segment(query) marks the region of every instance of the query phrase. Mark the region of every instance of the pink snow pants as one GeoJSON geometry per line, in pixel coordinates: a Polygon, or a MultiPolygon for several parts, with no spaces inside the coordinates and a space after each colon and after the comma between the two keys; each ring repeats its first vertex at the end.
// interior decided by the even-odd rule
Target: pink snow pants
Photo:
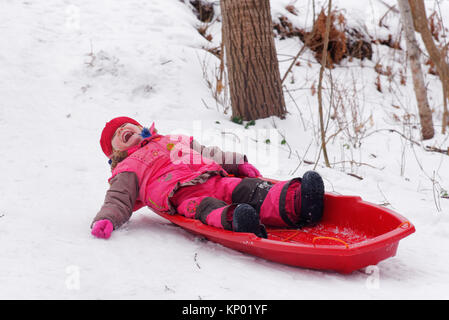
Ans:
{"type": "Polygon", "coordinates": [[[258,178],[244,178],[213,176],[204,183],[191,186],[182,187],[176,191],[171,200],[178,213],[187,217],[201,220],[205,224],[219,228],[228,230],[232,230],[232,222],[233,212],[236,206],[240,203],[247,203],[253,206],[259,212],[261,224],[278,227],[295,226],[299,219],[299,214],[298,203],[295,211],[295,196],[300,196],[301,179],[298,178],[273,184],[258,178]]]}

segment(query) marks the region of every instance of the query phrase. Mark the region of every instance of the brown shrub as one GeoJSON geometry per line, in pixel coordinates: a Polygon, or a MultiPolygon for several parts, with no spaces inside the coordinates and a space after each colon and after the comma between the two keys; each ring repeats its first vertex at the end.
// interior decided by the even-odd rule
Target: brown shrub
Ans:
{"type": "MultiPolygon", "coordinates": [[[[342,59],[346,57],[347,51],[346,41],[347,39],[344,31],[345,21],[344,17],[340,13],[337,17],[334,10],[331,14],[330,21],[329,42],[327,50],[328,54],[326,67],[332,68],[335,62],[337,65],[342,59]],[[338,23],[343,31],[339,30],[335,25],[335,20],[338,19],[338,23]]],[[[315,57],[317,61],[321,61],[323,49],[324,37],[326,30],[326,22],[327,16],[322,9],[311,31],[305,35],[305,43],[309,48],[315,52],[315,57]]]]}
{"type": "MultiPolygon", "coordinates": [[[[354,57],[362,60],[366,58],[371,59],[373,52],[371,43],[362,32],[355,28],[346,26],[346,20],[343,14],[334,10],[331,14],[331,22],[329,38],[327,63],[326,67],[333,68],[335,64],[339,64],[345,57],[354,57]]],[[[279,17],[279,22],[274,24],[273,28],[281,40],[293,37],[299,37],[306,46],[315,53],[315,58],[319,63],[321,60],[327,16],[322,9],[311,31],[307,32],[302,29],[293,26],[293,25],[286,16],[279,17]]]]}
{"type": "Polygon", "coordinates": [[[298,37],[302,39],[304,35],[304,31],[298,28],[293,26],[293,25],[286,16],[280,16],[279,19],[279,23],[275,23],[273,24],[273,28],[279,36],[281,40],[288,38],[294,37],[298,37]]]}
{"type": "Polygon", "coordinates": [[[211,22],[215,14],[213,3],[209,3],[203,0],[190,0],[190,4],[194,7],[194,11],[197,16],[198,19],[203,22],[211,22]]]}

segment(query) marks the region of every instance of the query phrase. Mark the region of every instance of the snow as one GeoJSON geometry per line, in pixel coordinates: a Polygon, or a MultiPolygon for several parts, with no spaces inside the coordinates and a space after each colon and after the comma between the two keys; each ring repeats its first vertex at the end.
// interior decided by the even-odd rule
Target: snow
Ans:
{"type": "MultiPolygon", "coordinates": [[[[314,168],[300,159],[315,162],[319,153],[317,98],[309,88],[317,84],[319,65],[309,51],[300,57],[301,65],[286,80],[290,94],[285,94],[289,114],[286,120],[272,119],[257,120],[255,126],[247,129],[232,122],[212,97],[204,79],[201,65],[205,60],[210,73],[219,62],[201,47],[219,46],[220,22],[214,22],[210,29],[214,43],[210,43],[195,30],[199,22],[188,6],[177,0],[130,1],[5,0],[0,2],[0,33],[3,39],[0,54],[0,132],[2,148],[0,199],[0,299],[404,299],[447,299],[449,280],[449,199],[440,197],[449,187],[449,156],[428,152],[401,137],[397,131],[419,142],[419,130],[412,127],[418,120],[410,72],[406,70],[407,86],[400,85],[398,78],[389,83],[385,76],[381,76],[383,93],[376,91],[374,66],[378,61],[398,72],[406,66],[403,54],[381,45],[374,46],[373,61],[345,61],[332,71],[333,80],[347,90],[346,105],[354,101],[366,133],[360,135],[360,146],[354,147],[354,131],[343,132],[329,142],[329,155],[334,168],[326,168],[321,157],[316,168],[324,178],[326,191],[358,196],[373,203],[382,204],[408,218],[416,226],[416,233],[400,241],[397,255],[370,268],[347,275],[289,267],[246,255],[204,240],[173,225],[145,208],[135,213],[130,221],[106,240],[95,239],[90,233],[90,223],[101,205],[108,183],[109,168],[99,146],[99,137],[105,122],[116,116],[127,115],[147,125],[154,121],[161,133],[192,133],[204,144],[222,146],[227,150],[246,151],[250,160],[264,175],[282,180],[314,168]],[[270,146],[263,143],[265,133],[271,140],[270,146]],[[412,124],[401,121],[407,114],[412,124]],[[277,131],[285,137],[287,144],[280,144],[282,138],[277,131]],[[364,178],[360,180],[346,173],[352,173],[364,178]]],[[[348,23],[364,24],[370,35],[398,35],[398,14],[390,13],[387,20],[391,30],[376,25],[388,8],[379,1],[345,1],[333,1],[346,12],[348,23]]],[[[435,138],[422,144],[448,148],[448,136],[440,135],[442,102],[441,85],[434,76],[426,74],[430,104],[434,110],[435,138]]],[[[273,18],[285,13],[299,27],[311,26],[311,1],[297,3],[285,0],[271,0],[273,18]],[[300,15],[295,17],[284,9],[291,2],[298,8],[300,15]]],[[[294,56],[302,45],[296,40],[276,40],[278,54],[294,56]]],[[[441,12],[447,15],[449,3],[441,2],[441,12]]],[[[337,132],[336,122],[330,121],[329,133],[337,132]]],[[[282,76],[291,62],[280,63],[282,76]]],[[[325,103],[330,94],[325,90],[325,103]]]]}

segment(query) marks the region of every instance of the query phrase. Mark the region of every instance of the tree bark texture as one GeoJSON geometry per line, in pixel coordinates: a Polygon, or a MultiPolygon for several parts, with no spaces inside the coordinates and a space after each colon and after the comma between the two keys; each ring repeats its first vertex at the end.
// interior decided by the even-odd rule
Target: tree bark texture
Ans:
{"type": "Polygon", "coordinates": [[[449,66],[446,61],[444,55],[437,47],[433,39],[428,23],[425,5],[423,0],[408,0],[409,3],[412,10],[413,20],[415,28],[419,32],[424,43],[427,51],[432,61],[436,66],[443,88],[444,104],[442,133],[444,134],[448,125],[449,115],[447,108],[447,101],[449,98],[449,66]]]}
{"type": "Polygon", "coordinates": [[[286,110],[273,34],[272,23],[269,0],[220,0],[222,16],[222,35],[228,72],[233,117],[238,117],[246,121],[259,119],[274,116],[285,118],[286,110]]]}
{"type": "Polygon", "coordinates": [[[398,0],[399,8],[401,13],[402,23],[405,35],[407,50],[407,56],[410,62],[415,94],[417,101],[421,126],[422,139],[425,140],[433,138],[434,134],[434,129],[432,117],[432,113],[429,106],[427,96],[427,90],[425,86],[423,74],[420,61],[419,62],[420,55],[419,48],[416,40],[411,9],[408,0],[398,0]]]}

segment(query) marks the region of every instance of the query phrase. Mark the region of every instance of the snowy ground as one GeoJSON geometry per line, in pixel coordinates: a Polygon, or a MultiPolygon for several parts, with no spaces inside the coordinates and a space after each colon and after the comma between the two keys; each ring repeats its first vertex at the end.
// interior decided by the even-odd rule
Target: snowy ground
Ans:
{"type": "MultiPolygon", "coordinates": [[[[381,130],[392,128],[419,141],[419,131],[401,121],[409,113],[414,124],[418,121],[410,75],[406,87],[382,78],[384,93],[376,91],[374,65],[378,61],[398,69],[404,66],[403,53],[396,53],[384,46],[375,46],[373,61],[347,61],[332,71],[333,79],[349,89],[356,87],[360,117],[366,121],[366,132],[359,148],[355,148],[343,133],[328,145],[333,169],[325,168],[321,159],[316,169],[324,176],[327,191],[359,196],[365,200],[386,206],[407,217],[416,227],[417,232],[401,241],[397,256],[379,263],[376,268],[347,275],[289,267],[245,255],[201,239],[178,228],[146,209],[142,209],[107,241],[94,238],[90,233],[90,223],[103,201],[109,170],[99,146],[99,137],[105,122],[116,116],[128,115],[148,125],[154,120],[161,133],[186,132],[193,134],[204,144],[225,144],[228,150],[242,148],[265,176],[285,180],[313,168],[300,160],[316,161],[318,155],[317,98],[310,89],[318,77],[319,66],[308,51],[301,58],[301,66],[294,69],[294,80],[287,78],[291,96],[286,94],[289,115],[286,120],[272,119],[259,120],[249,131],[231,122],[212,98],[204,80],[201,64],[207,60],[211,71],[217,60],[200,47],[212,45],[193,28],[199,23],[189,8],[178,0],[78,1],[24,1],[2,0],[0,4],[0,33],[2,40],[0,55],[0,133],[3,149],[0,192],[0,299],[406,299],[449,298],[449,200],[440,197],[449,187],[449,156],[427,152],[403,139],[398,133],[381,130]],[[266,146],[263,142],[255,143],[249,137],[271,129],[270,162],[259,154],[266,146]],[[283,137],[273,135],[273,125],[285,136],[287,144],[279,144],[283,137]],[[221,131],[238,133],[240,141],[232,134],[221,135],[221,131]],[[360,181],[347,173],[364,177],[360,181]],[[362,165],[350,165],[350,159],[362,165]]],[[[385,28],[376,27],[376,23],[387,9],[378,0],[365,1],[340,1],[335,4],[350,14],[349,23],[365,23],[371,34],[389,34],[385,28]]],[[[441,131],[441,87],[435,77],[427,75],[436,130],[441,131]]],[[[278,55],[295,55],[301,46],[297,40],[276,41],[278,55]]],[[[292,1],[271,0],[273,16],[287,13],[284,7],[292,1]]],[[[439,134],[425,145],[448,146],[447,138],[439,134]]],[[[298,11],[310,20],[311,2],[306,1],[298,11]]],[[[215,46],[219,41],[219,22],[210,28],[215,46]]],[[[398,29],[397,17],[392,14],[387,20],[393,32],[398,29]]],[[[290,16],[299,25],[311,22],[303,18],[290,16]]],[[[290,62],[282,62],[280,67],[282,76],[290,62]]],[[[336,132],[331,123],[330,132],[336,132]]]]}

